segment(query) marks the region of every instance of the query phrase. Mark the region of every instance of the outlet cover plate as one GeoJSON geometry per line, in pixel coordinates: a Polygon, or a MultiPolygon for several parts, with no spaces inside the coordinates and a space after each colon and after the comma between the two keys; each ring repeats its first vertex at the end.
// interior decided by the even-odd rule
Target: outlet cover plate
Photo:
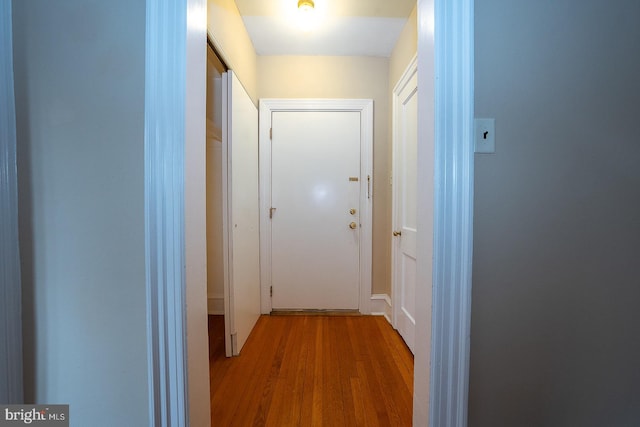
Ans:
{"type": "Polygon", "coordinates": [[[491,118],[476,118],[474,121],[475,153],[495,153],[495,119],[491,118]]]}

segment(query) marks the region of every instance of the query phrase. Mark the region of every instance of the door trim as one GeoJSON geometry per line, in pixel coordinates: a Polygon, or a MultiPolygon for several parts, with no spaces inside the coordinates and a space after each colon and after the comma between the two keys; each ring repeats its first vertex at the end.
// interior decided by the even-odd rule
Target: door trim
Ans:
{"type": "MultiPolygon", "coordinates": [[[[411,60],[393,90],[392,131],[392,205],[392,229],[397,230],[398,212],[398,198],[397,175],[398,169],[396,154],[396,150],[399,139],[399,95],[417,73],[417,53],[411,60]]],[[[392,271],[391,279],[392,301],[392,324],[397,330],[398,324],[398,318],[401,308],[398,303],[400,300],[400,292],[398,284],[398,272],[396,268],[396,264],[399,254],[399,245],[396,238],[391,237],[392,257],[391,271],[392,271]]]]}
{"type": "Polygon", "coordinates": [[[361,113],[361,168],[359,180],[361,185],[360,216],[361,225],[360,244],[360,258],[359,311],[363,314],[370,314],[371,300],[372,240],[372,221],[373,181],[373,100],[367,99],[260,99],[259,107],[259,158],[260,180],[260,246],[261,268],[261,309],[263,314],[269,314],[272,308],[270,292],[271,284],[271,231],[269,213],[271,206],[271,143],[270,134],[272,113],[279,111],[354,111],[361,113]]]}
{"type": "MultiPolygon", "coordinates": [[[[420,85],[419,108],[423,108],[419,122],[419,145],[430,138],[435,140],[435,161],[434,168],[435,196],[432,201],[424,189],[418,193],[418,208],[434,201],[433,273],[418,265],[418,281],[432,280],[432,291],[427,294],[424,288],[416,290],[416,300],[428,301],[432,308],[431,316],[417,315],[416,335],[421,334],[415,357],[414,408],[414,425],[445,426],[467,426],[472,275],[474,158],[473,141],[474,88],[474,0],[418,0],[418,72],[420,85]],[[436,110],[434,116],[424,116],[430,105],[436,110]],[[435,91],[424,90],[427,84],[435,91]],[[435,76],[428,74],[435,69],[435,76]]],[[[418,256],[427,253],[425,230],[418,230],[418,256]]],[[[426,153],[418,150],[419,165],[424,165],[426,153]]],[[[419,180],[426,177],[426,171],[419,171],[419,180]]]]}
{"type": "Polygon", "coordinates": [[[0,223],[0,290],[0,312],[6,313],[0,325],[0,346],[4,349],[0,355],[0,377],[7,379],[0,387],[0,401],[4,403],[18,404],[23,402],[22,323],[21,294],[22,296],[18,226],[17,146],[15,102],[13,68],[12,23],[12,2],[1,2],[0,7],[0,69],[4,78],[0,83],[0,167],[3,179],[0,179],[0,214],[3,219],[0,223]]]}
{"type": "Polygon", "coordinates": [[[232,256],[233,247],[232,231],[229,224],[232,217],[231,202],[231,153],[229,141],[229,136],[231,124],[231,113],[230,109],[231,89],[231,76],[230,71],[222,72],[222,85],[221,85],[222,97],[222,198],[223,264],[223,300],[225,355],[227,357],[233,357],[233,349],[232,334],[234,330],[231,295],[231,284],[233,279],[232,256]]]}
{"type": "Polygon", "coordinates": [[[175,52],[186,58],[185,36],[186,24],[176,25],[180,18],[186,22],[186,3],[165,1],[146,3],[145,130],[144,134],[145,176],[145,236],[148,368],[149,385],[149,425],[188,425],[188,412],[186,342],[185,260],[184,183],[185,120],[186,91],[184,77],[185,62],[175,66],[168,65],[175,52]],[[167,37],[159,37],[166,30],[167,37]]]}
{"type": "Polygon", "coordinates": [[[204,157],[199,154],[204,151],[206,111],[205,87],[206,77],[206,0],[158,0],[146,3],[145,64],[144,182],[147,341],[149,406],[149,425],[182,427],[190,425],[210,426],[209,393],[208,367],[206,329],[206,247],[201,236],[204,207],[204,157]],[[185,171],[185,161],[202,158],[197,167],[185,171]],[[185,215],[197,216],[199,220],[185,219],[185,215]],[[187,308],[187,300],[194,303],[187,308]]]}

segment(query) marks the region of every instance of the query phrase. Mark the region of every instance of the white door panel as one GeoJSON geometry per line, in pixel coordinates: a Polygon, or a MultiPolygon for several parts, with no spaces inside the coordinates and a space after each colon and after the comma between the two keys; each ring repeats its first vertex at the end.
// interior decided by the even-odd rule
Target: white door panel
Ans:
{"type": "Polygon", "coordinates": [[[402,233],[400,241],[400,246],[402,254],[415,260],[416,259],[417,235],[416,229],[412,228],[402,227],[402,233]]]}
{"type": "Polygon", "coordinates": [[[413,351],[415,336],[415,290],[416,286],[417,194],[417,78],[416,68],[410,68],[394,91],[394,137],[393,146],[394,158],[393,189],[394,205],[393,224],[395,232],[393,247],[393,301],[394,325],[404,339],[409,348],[413,351]]]}
{"type": "Polygon", "coordinates": [[[360,178],[360,162],[361,120],[359,112],[306,111],[283,111],[272,113],[272,172],[271,205],[274,209],[271,222],[272,242],[271,254],[273,295],[272,309],[358,309],[359,302],[360,182],[353,178],[360,178]],[[355,215],[350,213],[350,209],[356,209],[355,215]],[[355,229],[348,227],[353,221],[355,229]]]}
{"type": "Polygon", "coordinates": [[[227,116],[225,121],[227,157],[227,216],[226,227],[228,246],[228,289],[225,296],[225,322],[228,347],[234,355],[238,355],[260,315],[259,212],[258,154],[258,120],[257,109],[233,72],[229,71],[227,78],[227,116]]]}

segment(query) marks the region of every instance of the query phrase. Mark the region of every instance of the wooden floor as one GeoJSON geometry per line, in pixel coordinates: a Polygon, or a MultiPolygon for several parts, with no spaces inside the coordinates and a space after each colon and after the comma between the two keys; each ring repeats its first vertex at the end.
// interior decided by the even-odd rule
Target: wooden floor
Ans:
{"type": "Polygon", "coordinates": [[[383,317],[359,316],[263,316],[259,319],[240,356],[228,359],[224,357],[224,328],[222,316],[210,316],[210,367],[212,426],[218,427],[237,426],[344,426],[348,427],[363,426],[410,426],[412,415],[413,357],[403,341],[383,317]]]}

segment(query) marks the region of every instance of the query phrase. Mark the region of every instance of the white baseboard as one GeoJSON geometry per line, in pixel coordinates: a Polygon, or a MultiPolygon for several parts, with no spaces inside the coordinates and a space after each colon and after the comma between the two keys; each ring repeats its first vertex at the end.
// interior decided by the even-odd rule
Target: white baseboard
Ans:
{"type": "Polygon", "coordinates": [[[208,311],[208,315],[224,315],[224,296],[209,296],[207,301],[208,311]]]}
{"type": "Polygon", "coordinates": [[[391,320],[392,310],[391,300],[388,294],[373,294],[371,297],[371,314],[384,316],[390,324],[392,324],[391,320]]]}

